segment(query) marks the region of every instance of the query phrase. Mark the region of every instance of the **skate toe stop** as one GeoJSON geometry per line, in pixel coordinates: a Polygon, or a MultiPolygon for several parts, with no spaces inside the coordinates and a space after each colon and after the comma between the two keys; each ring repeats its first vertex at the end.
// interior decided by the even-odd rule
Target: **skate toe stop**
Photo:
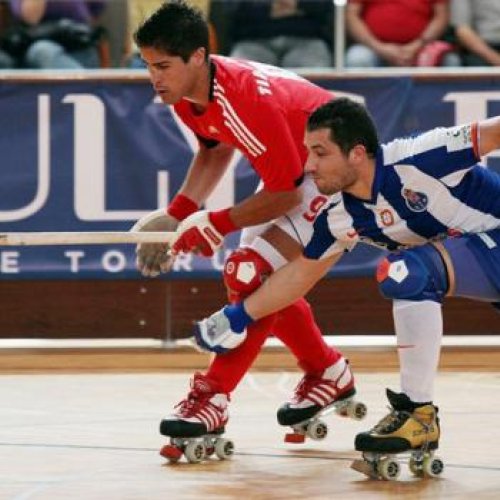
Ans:
{"type": "Polygon", "coordinates": [[[304,434],[294,433],[289,433],[285,435],[285,437],[284,441],[289,443],[293,443],[300,444],[305,442],[305,436],[304,434]]]}

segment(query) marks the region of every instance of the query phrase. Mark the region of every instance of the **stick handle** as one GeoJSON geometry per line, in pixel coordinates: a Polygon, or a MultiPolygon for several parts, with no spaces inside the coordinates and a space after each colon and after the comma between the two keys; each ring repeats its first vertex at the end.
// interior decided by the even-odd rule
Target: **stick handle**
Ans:
{"type": "Polygon", "coordinates": [[[0,233],[0,246],[65,245],[107,244],[113,244],[128,243],[132,244],[143,243],[170,243],[174,238],[175,232],[24,232],[13,232],[11,233],[0,233]]]}

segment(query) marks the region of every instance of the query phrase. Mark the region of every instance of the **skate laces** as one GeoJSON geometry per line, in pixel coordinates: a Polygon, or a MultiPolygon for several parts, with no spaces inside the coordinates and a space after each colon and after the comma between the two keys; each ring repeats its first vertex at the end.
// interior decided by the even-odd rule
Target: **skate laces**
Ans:
{"type": "MultiPolygon", "coordinates": [[[[192,387],[186,398],[180,401],[174,408],[178,409],[176,413],[180,416],[189,418],[198,414],[200,410],[207,406],[211,407],[218,412],[223,412],[224,408],[215,404],[209,400],[216,394],[213,390],[209,390],[210,385],[202,379],[196,376],[192,384],[192,387]]],[[[226,395],[227,401],[229,401],[229,395],[226,395]]]]}
{"type": "Polygon", "coordinates": [[[390,407],[390,413],[384,417],[373,427],[373,431],[382,434],[387,434],[393,432],[399,428],[411,415],[408,411],[396,410],[390,407]]]}
{"type": "Polygon", "coordinates": [[[296,386],[293,399],[298,402],[300,402],[307,398],[311,391],[313,389],[323,382],[327,383],[331,381],[322,379],[322,378],[316,375],[306,374],[296,386]]]}

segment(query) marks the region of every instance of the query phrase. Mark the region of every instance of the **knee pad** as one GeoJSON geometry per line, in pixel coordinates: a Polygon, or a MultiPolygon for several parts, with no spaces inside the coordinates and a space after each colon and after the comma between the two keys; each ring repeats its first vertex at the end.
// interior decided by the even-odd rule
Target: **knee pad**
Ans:
{"type": "Polygon", "coordinates": [[[225,262],[223,274],[224,283],[226,287],[229,301],[232,303],[241,301],[255,290],[260,287],[263,282],[274,270],[269,263],[255,251],[249,248],[240,248],[231,253],[225,262]]]}
{"type": "Polygon", "coordinates": [[[377,279],[380,291],[384,297],[392,299],[400,299],[417,301],[430,300],[441,303],[448,290],[448,280],[446,268],[438,250],[430,244],[392,254],[381,261],[377,268],[377,279]]]}

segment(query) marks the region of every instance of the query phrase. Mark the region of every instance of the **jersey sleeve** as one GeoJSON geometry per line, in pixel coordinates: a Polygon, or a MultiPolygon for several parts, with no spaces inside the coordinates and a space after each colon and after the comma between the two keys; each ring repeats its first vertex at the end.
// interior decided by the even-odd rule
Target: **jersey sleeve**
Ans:
{"type": "Polygon", "coordinates": [[[480,159],[478,151],[478,130],[477,123],[446,128],[437,128],[410,139],[401,139],[394,141],[385,147],[384,154],[384,160],[389,163],[403,163],[407,161],[416,166],[421,171],[435,178],[442,179],[457,172],[467,170],[474,166],[480,159]]]}
{"type": "Polygon", "coordinates": [[[303,254],[306,258],[316,260],[321,260],[336,254],[352,250],[358,241],[358,238],[352,226],[347,227],[345,223],[349,217],[343,209],[338,210],[337,203],[332,203],[316,217],[313,226],[313,234],[309,242],[304,249],[303,254]],[[353,233],[353,237],[343,237],[340,235],[353,233]]]}
{"type": "Polygon", "coordinates": [[[247,81],[241,90],[245,98],[224,99],[227,125],[231,130],[242,150],[262,180],[266,190],[273,192],[294,190],[303,178],[303,162],[299,150],[302,146],[294,138],[285,114],[271,92],[266,88],[262,89],[254,83],[247,81]]]}

